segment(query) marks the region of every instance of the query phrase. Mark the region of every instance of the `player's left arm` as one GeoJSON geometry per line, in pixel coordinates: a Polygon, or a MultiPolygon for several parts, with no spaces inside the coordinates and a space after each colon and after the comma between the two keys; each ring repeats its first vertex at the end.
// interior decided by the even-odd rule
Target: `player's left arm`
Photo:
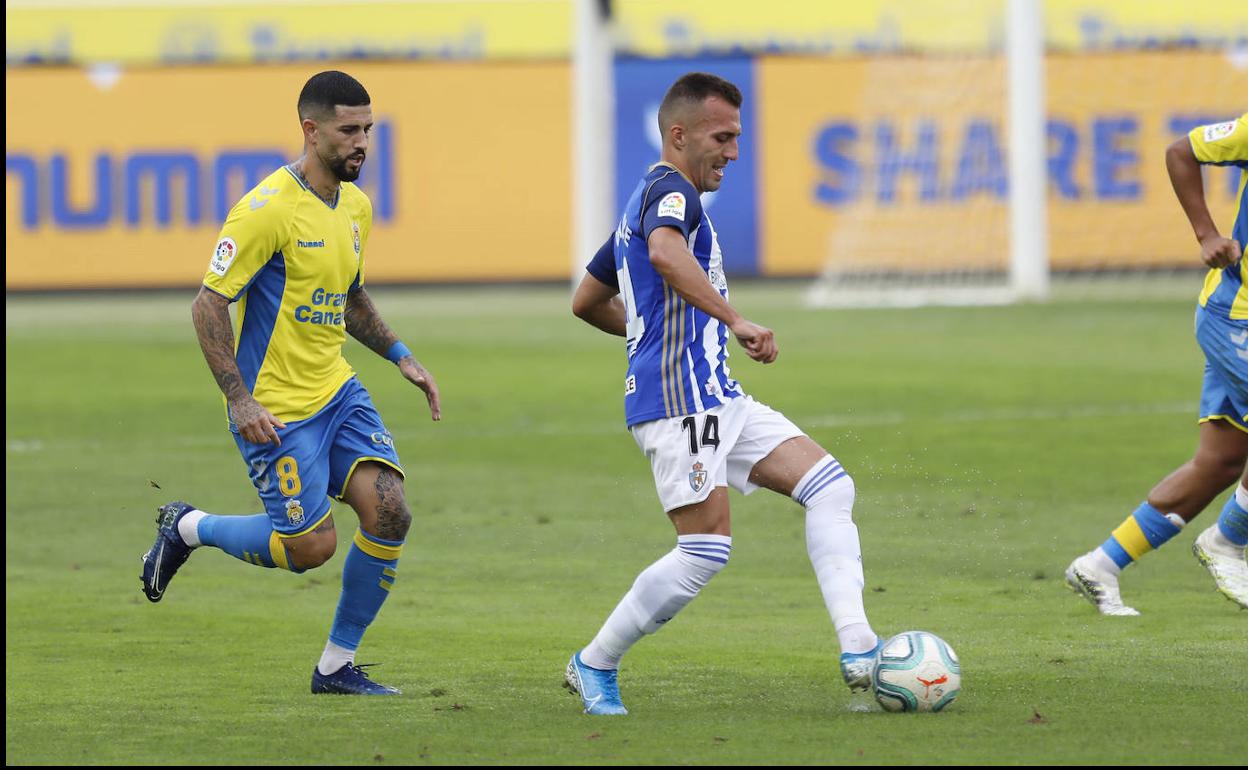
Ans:
{"type": "Polygon", "coordinates": [[[424,391],[429,404],[432,419],[436,421],[441,419],[439,390],[432,374],[418,361],[384,321],[364,288],[358,286],[349,290],[344,307],[344,321],[347,332],[375,353],[396,363],[404,377],[424,391]]]}
{"type": "Polygon", "coordinates": [[[647,239],[651,264],[663,280],[688,303],[725,324],[738,340],[746,354],[753,360],[766,364],[774,362],[779,354],[773,331],[743,317],[712,285],[688,246],[686,238],[680,230],[672,226],[655,227],[647,239]]]}

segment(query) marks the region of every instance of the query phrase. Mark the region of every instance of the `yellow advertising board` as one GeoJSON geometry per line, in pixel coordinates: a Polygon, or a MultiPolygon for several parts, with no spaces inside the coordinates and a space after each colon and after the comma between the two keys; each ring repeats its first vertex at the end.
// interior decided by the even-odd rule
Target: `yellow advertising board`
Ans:
{"type": "MultiPolygon", "coordinates": [[[[11,69],[6,72],[6,285],[8,289],[195,285],[207,269],[219,228],[230,206],[269,172],[300,155],[302,139],[294,106],[306,78],[329,64],[141,70],[91,78],[84,71],[61,69],[11,69]]],[[[417,281],[566,278],[570,248],[569,75],[567,63],[352,64],[345,67],[370,90],[376,123],[361,185],[374,203],[374,226],[366,256],[370,281],[417,281]]]]}
{"type": "MultiPolygon", "coordinates": [[[[832,267],[849,271],[913,267],[921,271],[1002,269],[1008,252],[1008,181],[1004,64],[999,59],[888,57],[849,59],[775,57],[760,59],[755,72],[758,97],[760,268],[766,275],[808,275],[832,267]]],[[[1230,119],[1247,110],[1248,72],[1220,54],[1183,52],[1049,56],[1047,64],[1050,261],[1056,270],[1195,264],[1199,253],[1171,189],[1163,162],[1165,147],[1195,125],[1230,119]]],[[[1208,179],[1210,210],[1228,232],[1233,220],[1237,169],[1210,169],[1208,179]]]]}
{"type": "MultiPolygon", "coordinates": [[[[116,0],[14,0],[6,3],[6,61],[10,66],[34,63],[75,64],[267,63],[335,59],[464,59],[569,58],[573,46],[574,0],[340,0],[245,2],[241,0],[116,0]]],[[[750,0],[612,0],[614,37],[619,52],[652,57],[760,54],[854,55],[883,53],[991,51],[1001,47],[1006,0],[781,0],[764,3],[750,0]]],[[[1203,0],[1195,14],[1191,5],[1171,0],[1044,0],[1045,34],[1051,50],[1088,51],[1173,47],[1225,48],[1248,44],[1248,4],[1240,0],[1203,0]]]]}
{"type": "Polygon", "coordinates": [[[404,60],[453,59],[566,58],[569,50],[573,8],[568,0],[427,0],[416,2],[373,0],[257,3],[203,0],[194,1],[89,3],[26,0],[6,3],[6,60],[10,65],[26,63],[109,63],[126,65],[208,63],[272,63],[342,59],[381,59],[404,60]]]}
{"type": "MultiPolygon", "coordinates": [[[[847,3],[824,0],[779,0],[770,3],[753,0],[619,0],[615,5],[618,44],[622,50],[646,56],[692,56],[714,54],[768,54],[855,55],[885,53],[995,50],[1002,46],[1006,0],[856,0],[847,3]]],[[[1083,51],[1181,45],[1219,48],[1248,43],[1248,4],[1240,0],[1204,0],[1194,13],[1192,5],[1171,0],[1044,0],[1045,35],[1050,49],[1083,51]]]]}

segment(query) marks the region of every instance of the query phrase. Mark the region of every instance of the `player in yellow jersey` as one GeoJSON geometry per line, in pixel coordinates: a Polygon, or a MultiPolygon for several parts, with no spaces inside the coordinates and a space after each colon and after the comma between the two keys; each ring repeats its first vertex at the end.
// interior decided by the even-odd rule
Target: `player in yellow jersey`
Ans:
{"type": "Polygon", "coordinates": [[[266,511],[252,516],[216,516],[179,501],[160,508],[156,541],[143,559],[142,584],[149,601],[160,601],[172,576],[198,546],[213,546],[251,564],[300,572],[323,565],[338,546],[329,497],[347,502],[361,522],[344,564],[342,591],[327,645],[312,677],[312,693],[389,695],[399,691],[372,681],[354,662],[357,646],[397,579],[397,562],[412,518],[403,493],[403,471],[391,436],[341,351],[347,333],[396,364],[402,375],[425,392],[433,420],[440,420],[439,392],[433,378],[381,318],[363,286],[363,250],[371,230],[372,212],[368,197],[354,184],[365,160],[373,121],[369,95],[360,83],[345,73],[330,71],[314,75],[303,88],[297,106],[304,138],[304,155],[269,176],[235,205],[225,222],[192,313],[201,348],[225,399],[230,428],[266,511]],[[227,308],[238,301],[237,345],[227,308]]]}
{"type": "Polygon", "coordinates": [[[1245,547],[1248,543],[1248,475],[1244,474],[1248,451],[1248,274],[1241,256],[1248,239],[1248,118],[1248,113],[1235,120],[1196,128],[1168,148],[1166,160],[1172,184],[1200,245],[1202,260],[1209,268],[1196,313],[1196,337],[1206,357],[1200,416],[1200,441],[1194,457],[1157,484],[1140,506],[1101,546],[1074,560],[1065,573],[1068,585],[1091,601],[1103,615],[1136,615],[1140,613],[1122,602],[1118,585],[1119,572],[1145,553],[1169,540],[1231,484],[1240,481],[1216,523],[1197,536],[1192,549],[1199,561],[1211,571],[1219,591],[1244,608],[1248,608],[1248,566],[1245,562],[1245,547]],[[1237,215],[1230,239],[1221,235],[1206,206],[1200,165],[1237,165],[1241,171],[1237,215]]]}

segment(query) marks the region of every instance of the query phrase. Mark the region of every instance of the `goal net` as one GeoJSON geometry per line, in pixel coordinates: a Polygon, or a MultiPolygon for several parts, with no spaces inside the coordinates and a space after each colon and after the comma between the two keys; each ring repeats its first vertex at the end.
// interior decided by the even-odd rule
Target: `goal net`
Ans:
{"type": "MultiPolygon", "coordinates": [[[[1176,280],[1176,272],[1200,269],[1199,250],[1170,187],[1163,160],[1166,147],[1196,125],[1233,119],[1248,109],[1248,57],[1241,51],[1147,47],[1087,52],[1045,46],[1039,15],[1010,31],[1012,13],[1042,8],[1038,0],[1017,0],[1003,5],[999,50],[947,50],[833,60],[775,60],[777,90],[783,90],[786,69],[800,82],[827,83],[814,97],[829,116],[813,147],[821,172],[813,187],[823,206],[817,231],[796,234],[771,248],[810,249],[822,260],[807,297],[814,306],[901,306],[1004,303],[1074,290],[1130,297],[1195,290],[1192,280],[1176,280]]],[[[1238,169],[1213,167],[1206,172],[1207,200],[1216,222],[1228,233],[1234,216],[1238,169]]]]}

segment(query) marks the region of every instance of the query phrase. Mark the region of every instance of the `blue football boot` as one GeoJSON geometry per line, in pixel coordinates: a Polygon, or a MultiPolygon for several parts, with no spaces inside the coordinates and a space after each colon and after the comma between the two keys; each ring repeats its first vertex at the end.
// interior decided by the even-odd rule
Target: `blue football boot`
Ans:
{"type": "Polygon", "coordinates": [[[152,548],[142,557],[143,565],[141,579],[145,595],[152,602],[159,602],[172,578],[189,557],[193,549],[185,543],[178,531],[178,522],[188,512],[195,509],[190,504],[176,500],[159,508],[156,520],[158,532],[152,548]]]}
{"type": "Polygon", "coordinates": [[[401,695],[398,689],[371,681],[368,675],[363,669],[374,664],[365,664],[357,665],[349,663],[330,675],[321,674],[318,667],[314,667],[310,690],[314,694],[375,695],[401,695]]]}
{"type": "Polygon", "coordinates": [[[840,668],[843,679],[852,692],[864,692],[871,688],[873,675],[884,640],[877,638],[877,645],[871,650],[860,654],[844,653],[840,656],[840,668]]]}
{"type": "Polygon", "coordinates": [[[584,707],[584,713],[596,715],[625,715],[629,712],[622,703],[618,688],[617,671],[596,669],[584,664],[578,652],[571,657],[566,670],[564,686],[574,694],[580,694],[584,707]]]}

